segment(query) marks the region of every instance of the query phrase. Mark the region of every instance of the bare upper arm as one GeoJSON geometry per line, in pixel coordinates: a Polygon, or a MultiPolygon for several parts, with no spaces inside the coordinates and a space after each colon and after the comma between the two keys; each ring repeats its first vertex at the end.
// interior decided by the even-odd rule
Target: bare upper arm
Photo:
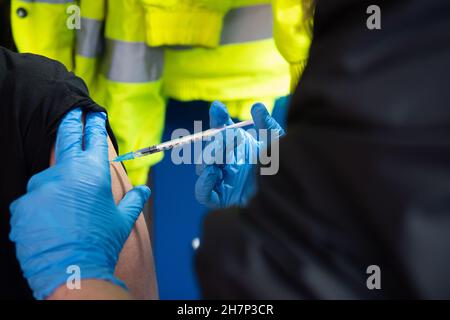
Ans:
{"type": "MultiPolygon", "coordinates": [[[[129,289],[132,296],[136,299],[158,299],[156,275],[155,274],[153,256],[148,231],[143,214],[141,213],[133,229],[120,254],[118,263],[114,274],[125,283],[129,289]]],[[[122,199],[126,192],[132,188],[125,171],[123,167],[120,163],[111,163],[111,172],[112,190],[116,204],[122,199]]],[[[110,139],[108,137],[109,153],[109,159],[115,159],[116,153],[110,139]]],[[[50,165],[54,165],[55,161],[54,152],[54,147],[51,152],[50,165]]]]}

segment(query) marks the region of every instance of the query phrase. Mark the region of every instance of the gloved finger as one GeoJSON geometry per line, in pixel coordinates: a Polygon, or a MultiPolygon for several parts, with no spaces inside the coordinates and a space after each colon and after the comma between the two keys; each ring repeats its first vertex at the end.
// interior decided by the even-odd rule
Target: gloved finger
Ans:
{"type": "Polygon", "coordinates": [[[197,151],[194,146],[194,155],[195,167],[196,175],[199,176],[203,171],[206,165],[204,159],[205,148],[211,143],[209,142],[206,143],[202,142],[202,149],[197,151]]]}
{"type": "Polygon", "coordinates": [[[83,130],[82,115],[82,111],[80,108],[76,108],[68,113],[63,119],[60,124],[57,133],[57,137],[55,147],[55,159],[57,163],[63,161],[64,159],[72,157],[77,154],[81,153],[82,149],[83,130]]]}
{"type": "MultiPolygon", "coordinates": [[[[233,157],[235,146],[236,148],[236,137],[243,134],[243,129],[227,129],[217,134],[214,138],[214,149],[215,147],[214,155],[215,163],[220,164],[228,163],[225,160],[233,157]]],[[[214,101],[211,106],[209,113],[210,113],[210,128],[220,128],[224,126],[233,124],[234,123],[231,118],[225,105],[218,101],[214,101]]]]}
{"type": "Polygon", "coordinates": [[[203,172],[205,165],[217,165],[220,169],[223,165],[236,163],[235,158],[239,150],[246,149],[246,142],[251,141],[248,139],[254,139],[242,129],[225,129],[212,137],[210,142],[206,145],[202,151],[202,156],[201,161],[197,161],[197,163],[201,163],[201,165],[196,166],[196,172],[198,176],[203,172]]]}
{"type": "Polygon", "coordinates": [[[262,129],[273,130],[277,131],[280,137],[285,134],[283,129],[273,117],[269,113],[263,103],[257,103],[252,106],[251,112],[253,120],[255,124],[255,128],[258,130],[262,129]]]}
{"type": "Polygon", "coordinates": [[[233,122],[231,118],[225,105],[219,101],[213,101],[209,110],[210,124],[210,128],[220,128],[224,126],[225,125],[229,125],[233,124],[233,122]]]}
{"type": "Polygon", "coordinates": [[[223,131],[224,140],[222,144],[218,144],[218,148],[217,152],[222,152],[223,157],[225,160],[224,164],[232,164],[239,163],[239,159],[245,162],[245,158],[246,152],[252,143],[256,143],[258,142],[253,142],[255,139],[250,133],[245,130],[241,128],[235,129],[227,129],[223,131]],[[241,155],[241,157],[238,156],[241,155]]]}
{"type": "Polygon", "coordinates": [[[212,164],[211,166],[206,166],[202,173],[199,177],[196,182],[195,189],[195,195],[198,202],[210,208],[220,208],[220,201],[219,196],[214,189],[215,185],[220,181],[221,177],[221,170],[212,164]]]}
{"type": "Polygon", "coordinates": [[[92,112],[87,114],[86,118],[85,133],[85,150],[91,152],[95,153],[102,160],[108,160],[108,149],[106,123],[106,114],[102,112],[92,112]]]}
{"type": "Polygon", "coordinates": [[[140,214],[142,211],[145,204],[148,200],[151,194],[150,190],[147,186],[143,185],[142,186],[138,186],[127,192],[123,198],[118,205],[118,209],[125,215],[127,226],[130,232],[140,214]]]}

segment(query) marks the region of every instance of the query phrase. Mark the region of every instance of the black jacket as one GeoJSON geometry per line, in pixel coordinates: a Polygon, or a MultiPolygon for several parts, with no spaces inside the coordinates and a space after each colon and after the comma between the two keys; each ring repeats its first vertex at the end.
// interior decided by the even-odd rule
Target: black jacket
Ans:
{"type": "Polygon", "coordinates": [[[247,208],[212,213],[206,218],[203,238],[197,257],[198,276],[206,298],[450,298],[450,0],[399,0],[393,1],[317,0],[314,37],[308,65],[290,106],[287,137],[281,142],[279,174],[260,177],[259,192],[247,208]],[[375,3],[381,8],[381,30],[368,30],[366,8],[375,3]],[[375,264],[381,268],[381,290],[368,290],[366,268],[375,264]]]}

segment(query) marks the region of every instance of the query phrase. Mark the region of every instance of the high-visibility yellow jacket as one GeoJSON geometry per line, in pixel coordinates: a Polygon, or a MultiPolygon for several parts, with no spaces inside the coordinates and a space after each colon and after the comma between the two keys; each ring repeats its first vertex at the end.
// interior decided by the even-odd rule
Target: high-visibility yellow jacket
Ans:
{"type": "MultiPolygon", "coordinates": [[[[38,0],[34,1],[20,0],[13,0],[11,6],[13,35],[19,51],[41,54],[60,61],[68,68],[84,79],[94,100],[107,108],[111,125],[115,133],[121,152],[126,152],[160,142],[164,123],[165,111],[165,100],[161,93],[161,80],[163,48],[150,48],[146,44],[145,13],[139,0],[38,0]],[[77,14],[81,12],[80,29],[76,28],[77,14]]],[[[146,180],[149,166],[160,160],[163,154],[157,154],[125,163],[132,184],[143,184],[146,180]]]]}
{"type": "Polygon", "coordinates": [[[232,115],[243,119],[249,117],[251,105],[257,101],[265,102],[271,108],[276,97],[289,94],[289,83],[288,66],[277,50],[273,38],[273,16],[270,0],[239,0],[204,1],[181,0],[174,1],[156,0],[141,0],[145,7],[149,30],[147,42],[153,46],[166,45],[163,75],[163,92],[168,96],[184,101],[199,99],[209,101],[217,99],[225,102],[232,115]]]}
{"type": "Polygon", "coordinates": [[[291,89],[294,90],[306,64],[309,54],[309,50],[312,39],[312,35],[314,0],[273,0],[274,24],[274,37],[277,47],[282,55],[290,63],[291,83],[291,89]]]}
{"type": "MultiPolygon", "coordinates": [[[[276,97],[288,94],[289,71],[287,65],[276,49],[272,35],[272,18],[268,0],[37,0],[12,0],[12,20],[13,34],[19,51],[37,53],[59,60],[85,80],[94,99],[108,109],[110,120],[122,153],[160,142],[164,121],[164,95],[181,100],[209,100],[220,99],[227,103],[233,116],[248,118],[250,105],[256,101],[264,101],[270,106],[276,97]],[[77,9],[73,4],[79,4],[81,8],[81,30],[70,28],[76,20],[77,9]]],[[[159,161],[162,153],[125,163],[133,184],[144,184],[149,166],[159,161]]]]}

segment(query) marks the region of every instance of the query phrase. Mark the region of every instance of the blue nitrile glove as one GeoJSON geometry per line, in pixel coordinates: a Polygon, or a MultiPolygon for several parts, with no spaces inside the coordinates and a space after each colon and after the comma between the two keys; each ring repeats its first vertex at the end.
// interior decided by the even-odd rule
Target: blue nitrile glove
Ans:
{"type": "Polygon", "coordinates": [[[131,231],[134,224],[150,194],[150,190],[144,186],[135,188],[127,193],[122,201],[116,206],[113,198],[108,155],[107,132],[105,128],[106,115],[102,113],[87,113],[84,135],[84,151],[83,148],[83,133],[82,110],[76,109],[66,115],[59,126],[55,149],[56,165],[32,177],[28,184],[26,194],[11,204],[11,228],[10,239],[16,243],[16,253],[25,277],[34,293],[35,298],[40,299],[46,298],[59,286],[65,284],[70,274],[66,273],[69,266],[79,266],[81,279],[100,279],[107,280],[124,287],[123,283],[114,277],[114,270],[121,250],[131,231]]]}
{"type": "MultiPolygon", "coordinates": [[[[244,206],[256,192],[256,188],[255,169],[256,165],[255,161],[258,157],[260,150],[267,147],[268,142],[256,138],[244,129],[229,129],[224,132],[222,136],[225,137],[220,143],[211,142],[219,146],[216,149],[223,151],[227,160],[226,164],[210,164],[197,167],[197,173],[199,176],[195,186],[195,194],[198,201],[202,204],[214,209],[232,206],[244,206]],[[227,142],[229,145],[229,131],[232,130],[236,144],[235,148],[227,148],[227,142]],[[230,163],[231,158],[237,159],[234,163],[230,163]]],[[[251,112],[256,130],[265,129],[274,131],[276,139],[286,134],[281,127],[270,115],[264,105],[260,103],[256,103],[252,108],[251,112]]],[[[216,101],[212,103],[210,110],[210,128],[219,128],[233,123],[224,104],[216,101]]]]}

